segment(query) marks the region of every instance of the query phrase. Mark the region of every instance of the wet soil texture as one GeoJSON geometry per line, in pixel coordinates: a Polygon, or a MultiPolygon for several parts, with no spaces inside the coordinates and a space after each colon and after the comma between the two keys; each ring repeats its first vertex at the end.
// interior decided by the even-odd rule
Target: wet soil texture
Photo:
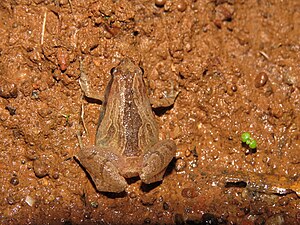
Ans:
{"type": "Polygon", "coordinates": [[[296,0],[173,0],[134,1],[114,0],[1,0],[0,5],[0,218],[0,224],[256,224],[300,224],[300,20],[300,2],[296,0]],[[142,184],[139,178],[130,179],[126,192],[119,194],[97,192],[90,178],[74,157],[79,150],[77,135],[80,131],[84,145],[93,145],[101,106],[101,102],[84,97],[79,84],[79,76],[84,72],[91,81],[91,88],[102,94],[110,78],[110,70],[124,58],[129,58],[143,68],[145,81],[160,130],[160,139],[173,139],[177,146],[176,156],[169,166],[163,181],[150,185],[142,184]],[[247,131],[258,144],[255,149],[241,141],[241,135],[247,131]],[[168,107],[160,102],[168,103],[176,95],[175,103],[168,107]]]}

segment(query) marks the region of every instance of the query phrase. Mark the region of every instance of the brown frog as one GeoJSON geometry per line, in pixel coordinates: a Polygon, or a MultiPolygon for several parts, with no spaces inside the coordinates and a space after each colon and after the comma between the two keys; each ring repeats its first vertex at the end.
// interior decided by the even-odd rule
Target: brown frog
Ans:
{"type": "MultiPolygon", "coordinates": [[[[128,185],[125,178],[129,178],[139,176],[142,181],[147,184],[162,180],[165,172],[166,168],[174,156],[176,151],[176,144],[171,140],[159,140],[158,135],[158,130],[142,76],[143,74],[142,70],[129,59],[123,59],[119,65],[112,70],[112,77],[106,89],[102,108],[97,129],[95,145],[81,148],[77,156],[79,161],[89,174],[94,182],[98,191],[111,192],[123,192],[128,185]]],[[[89,89],[82,81],[81,86],[86,95],[89,89]]],[[[87,79],[82,76],[81,81],[87,79]]]]}

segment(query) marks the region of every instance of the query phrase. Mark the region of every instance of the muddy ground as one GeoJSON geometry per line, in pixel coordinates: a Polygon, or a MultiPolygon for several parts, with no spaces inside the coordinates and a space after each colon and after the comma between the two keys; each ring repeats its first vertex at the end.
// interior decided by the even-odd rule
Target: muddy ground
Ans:
{"type": "Polygon", "coordinates": [[[112,0],[1,0],[0,5],[0,73],[0,220],[2,224],[253,224],[300,224],[300,66],[300,2],[296,0],[173,0],[134,1],[112,0]],[[102,94],[110,78],[110,70],[124,58],[129,58],[144,69],[144,77],[153,105],[156,120],[159,125],[161,139],[171,138],[177,145],[177,153],[170,165],[163,181],[150,185],[142,184],[139,178],[130,179],[126,193],[114,194],[97,192],[90,178],[74,157],[80,151],[76,133],[81,132],[84,145],[93,144],[101,106],[101,102],[84,97],[78,81],[83,71],[90,78],[93,89],[102,94]],[[240,137],[243,132],[249,132],[257,142],[257,149],[252,149],[242,143],[240,137]],[[159,103],[180,92],[171,107],[162,107],[159,103]]]}

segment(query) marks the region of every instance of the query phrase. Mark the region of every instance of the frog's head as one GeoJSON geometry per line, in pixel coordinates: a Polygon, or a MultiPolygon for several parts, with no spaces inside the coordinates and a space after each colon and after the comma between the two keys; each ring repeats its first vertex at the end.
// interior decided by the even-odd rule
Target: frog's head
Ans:
{"type": "Polygon", "coordinates": [[[111,75],[112,75],[114,79],[128,79],[136,77],[136,76],[141,77],[142,77],[143,73],[143,69],[133,63],[133,61],[128,58],[124,58],[119,64],[119,65],[111,69],[111,75]]]}

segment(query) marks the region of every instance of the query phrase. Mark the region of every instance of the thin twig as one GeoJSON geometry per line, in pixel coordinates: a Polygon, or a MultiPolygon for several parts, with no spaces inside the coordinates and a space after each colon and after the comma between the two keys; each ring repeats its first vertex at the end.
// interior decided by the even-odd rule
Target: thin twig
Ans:
{"type": "Polygon", "coordinates": [[[68,0],[68,2],[70,6],[72,15],[74,16],[73,12],[73,8],[71,0],[68,0]]]}
{"type": "Polygon", "coordinates": [[[266,54],[268,53],[262,52],[264,51],[259,51],[260,54],[268,60],[271,58],[266,54]]]}
{"type": "Polygon", "coordinates": [[[46,22],[47,15],[47,11],[45,11],[44,16],[42,28],[41,39],[41,45],[43,45],[44,39],[45,30],[46,22]]]}
{"type": "Polygon", "coordinates": [[[84,106],[82,102],[81,109],[81,113],[80,117],[83,125],[84,130],[86,133],[87,135],[88,133],[85,123],[84,118],[84,106]]]}

